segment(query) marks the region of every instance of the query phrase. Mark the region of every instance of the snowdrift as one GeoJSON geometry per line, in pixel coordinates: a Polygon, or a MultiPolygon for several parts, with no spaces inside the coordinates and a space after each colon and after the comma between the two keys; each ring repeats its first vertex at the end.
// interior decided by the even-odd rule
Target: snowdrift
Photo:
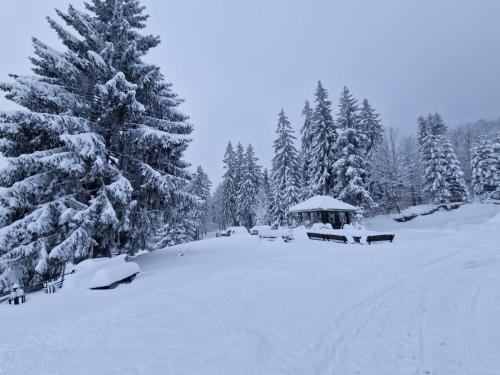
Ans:
{"type": "Polygon", "coordinates": [[[90,289],[105,288],[117,285],[113,285],[138,274],[141,270],[136,262],[126,262],[127,255],[121,255],[113,258],[103,258],[87,259],[74,266],[75,273],[67,276],[63,289],[65,290],[74,288],[85,289],[90,289]]]}

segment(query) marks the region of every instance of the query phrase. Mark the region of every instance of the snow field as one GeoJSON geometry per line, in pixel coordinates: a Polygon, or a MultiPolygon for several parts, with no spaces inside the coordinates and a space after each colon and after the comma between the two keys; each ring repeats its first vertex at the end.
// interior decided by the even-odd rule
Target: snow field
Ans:
{"type": "Polygon", "coordinates": [[[239,236],[206,240],[178,246],[137,257],[141,272],[135,281],[112,290],[94,291],[81,288],[68,288],[53,295],[35,294],[23,306],[0,305],[0,374],[304,374],[456,374],[491,375],[499,373],[500,361],[497,351],[500,346],[500,255],[498,244],[500,206],[475,204],[397,224],[381,216],[368,222],[368,229],[391,231],[396,234],[395,242],[372,245],[350,245],[308,240],[299,235],[292,243],[262,241],[253,236],[239,236]]]}

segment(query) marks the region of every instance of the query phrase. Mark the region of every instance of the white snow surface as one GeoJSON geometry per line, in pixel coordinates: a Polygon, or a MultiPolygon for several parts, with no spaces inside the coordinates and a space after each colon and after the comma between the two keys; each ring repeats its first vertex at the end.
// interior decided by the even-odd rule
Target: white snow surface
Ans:
{"type": "Polygon", "coordinates": [[[190,243],[142,255],[134,259],[142,269],[134,282],[109,290],[96,291],[66,287],[54,294],[37,293],[27,297],[27,303],[19,306],[0,304],[0,374],[121,374],[176,374],[311,374],[391,374],[454,374],[491,375],[500,373],[500,250],[498,236],[500,225],[500,205],[470,204],[449,212],[444,211],[398,224],[388,216],[366,220],[367,230],[396,233],[396,242],[373,245],[354,245],[310,240],[298,235],[293,242],[262,241],[254,236],[225,237],[190,243]]]}
{"type": "Polygon", "coordinates": [[[247,229],[243,226],[232,226],[227,229],[227,232],[230,232],[231,236],[234,235],[249,235],[249,233],[247,229]]]}
{"type": "Polygon", "coordinates": [[[291,212],[309,211],[320,210],[340,210],[353,211],[357,210],[357,208],[347,203],[341,201],[330,196],[316,195],[296,205],[292,206],[289,210],[291,212]]]}

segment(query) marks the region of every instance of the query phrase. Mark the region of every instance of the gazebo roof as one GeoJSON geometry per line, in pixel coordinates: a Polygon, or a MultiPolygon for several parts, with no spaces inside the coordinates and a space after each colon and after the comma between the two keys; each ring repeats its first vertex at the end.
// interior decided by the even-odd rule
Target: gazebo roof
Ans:
{"type": "Polygon", "coordinates": [[[354,211],[358,209],[356,207],[329,196],[316,195],[290,208],[288,212],[302,212],[325,211],[354,211]]]}

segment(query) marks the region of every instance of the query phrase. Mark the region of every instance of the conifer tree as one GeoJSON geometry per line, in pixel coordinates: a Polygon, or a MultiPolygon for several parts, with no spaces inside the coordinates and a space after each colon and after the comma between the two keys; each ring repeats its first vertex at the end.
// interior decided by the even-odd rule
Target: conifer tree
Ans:
{"type": "Polygon", "coordinates": [[[446,173],[446,161],[444,151],[439,144],[439,139],[433,134],[432,117],[430,114],[427,118],[418,117],[418,136],[419,144],[424,166],[424,191],[429,194],[434,202],[439,203],[449,202],[451,197],[445,177],[446,173]]]}
{"type": "Polygon", "coordinates": [[[12,76],[15,83],[1,83],[0,87],[8,98],[27,110],[0,114],[0,152],[11,158],[10,166],[0,174],[0,283],[16,280],[26,285],[44,273],[53,273],[65,262],[126,251],[132,253],[147,246],[149,235],[162,220],[182,221],[178,207],[189,207],[192,196],[187,193],[188,175],[183,155],[190,141],[191,126],[177,108],[181,101],[171,89],[158,67],[144,62],[142,57],[161,42],[157,36],[141,34],[148,17],[137,0],[90,0],[85,4],[86,13],[69,6],[68,12],[56,12],[72,31],[49,17],[48,22],[58,35],[64,47],[64,51],[56,51],[37,39],[33,39],[35,57],[31,58],[34,76],[12,76]]]}
{"type": "Polygon", "coordinates": [[[337,151],[336,160],[333,166],[335,180],[334,193],[337,198],[360,208],[371,208],[377,206],[366,188],[367,169],[366,150],[367,139],[362,129],[356,100],[353,97],[347,87],[344,87],[339,102],[339,112],[337,118],[336,123],[340,130],[340,134],[336,143],[335,147],[337,151]]]}
{"type": "Polygon", "coordinates": [[[235,225],[241,225],[242,220],[243,220],[242,216],[243,214],[240,209],[241,207],[239,200],[239,193],[242,187],[244,175],[244,167],[245,161],[244,152],[244,148],[240,141],[238,143],[235,152],[235,183],[236,193],[235,197],[236,207],[236,211],[235,215],[236,219],[235,225]]]}
{"type": "Polygon", "coordinates": [[[295,135],[290,123],[283,109],[282,109],[279,115],[279,119],[276,132],[277,137],[274,143],[274,157],[272,161],[272,170],[271,174],[272,180],[272,199],[270,212],[271,222],[274,227],[282,226],[288,224],[289,208],[298,202],[299,190],[299,163],[297,151],[294,145],[295,135]]]}
{"type": "Polygon", "coordinates": [[[241,220],[240,224],[242,224],[249,229],[255,224],[255,217],[257,209],[260,180],[260,175],[261,173],[260,168],[257,163],[257,159],[252,145],[250,143],[246,149],[243,162],[242,171],[242,179],[241,186],[238,193],[238,204],[241,220]]]}
{"type": "Polygon", "coordinates": [[[360,126],[367,140],[366,146],[365,148],[367,157],[370,157],[372,153],[376,148],[378,144],[382,141],[383,137],[383,128],[379,118],[379,114],[376,113],[374,108],[370,104],[367,99],[363,99],[360,114],[360,126]]]}
{"type": "Polygon", "coordinates": [[[447,135],[447,128],[440,115],[436,114],[429,114],[426,119],[421,117],[418,119],[419,133],[419,144],[424,163],[424,190],[429,193],[432,199],[435,203],[461,202],[468,200],[468,191],[460,165],[457,159],[447,135]]]}
{"type": "Polygon", "coordinates": [[[259,192],[258,205],[256,217],[257,225],[270,225],[271,221],[270,212],[270,208],[272,200],[271,184],[268,171],[269,170],[265,169],[264,170],[261,177],[261,182],[259,186],[259,192]]]}
{"type": "Polygon", "coordinates": [[[190,182],[189,192],[194,196],[198,198],[198,202],[197,204],[190,213],[192,215],[195,226],[195,235],[194,239],[197,240],[201,239],[207,232],[207,228],[210,200],[210,193],[211,183],[209,178],[201,166],[198,166],[196,172],[194,173],[190,182]]]}
{"type": "Polygon", "coordinates": [[[306,100],[302,113],[304,120],[304,124],[300,130],[301,134],[301,153],[300,157],[301,169],[301,188],[300,197],[302,201],[309,198],[313,195],[313,188],[311,182],[311,167],[313,160],[313,154],[312,143],[314,135],[312,127],[312,122],[313,110],[311,109],[309,101],[306,100]]]}
{"type": "Polygon", "coordinates": [[[441,116],[437,113],[429,117],[432,124],[433,133],[436,139],[442,148],[446,162],[445,176],[450,194],[450,200],[453,202],[463,202],[468,200],[468,189],[464,178],[464,174],[452,146],[447,134],[448,130],[441,116]]]}
{"type": "Polygon", "coordinates": [[[497,133],[492,136],[481,139],[472,147],[471,154],[472,186],[473,191],[476,197],[482,200],[487,199],[500,200],[500,133],[497,133]]]}
{"type": "Polygon", "coordinates": [[[333,169],[332,171],[335,156],[334,154],[335,150],[334,146],[336,142],[338,135],[331,112],[331,103],[328,99],[328,92],[319,81],[315,94],[315,108],[312,114],[310,127],[312,136],[311,143],[311,150],[310,182],[313,188],[314,194],[327,195],[332,195],[334,182],[333,169]]]}
{"type": "Polygon", "coordinates": [[[223,176],[222,188],[223,192],[223,212],[228,224],[233,225],[238,225],[237,212],[237,195],[238,191],[237,178],[237,174],[236,155],[232,146],[231,142],[228,142],[223,162],[224,162],[225,173],[223,176]]]}

